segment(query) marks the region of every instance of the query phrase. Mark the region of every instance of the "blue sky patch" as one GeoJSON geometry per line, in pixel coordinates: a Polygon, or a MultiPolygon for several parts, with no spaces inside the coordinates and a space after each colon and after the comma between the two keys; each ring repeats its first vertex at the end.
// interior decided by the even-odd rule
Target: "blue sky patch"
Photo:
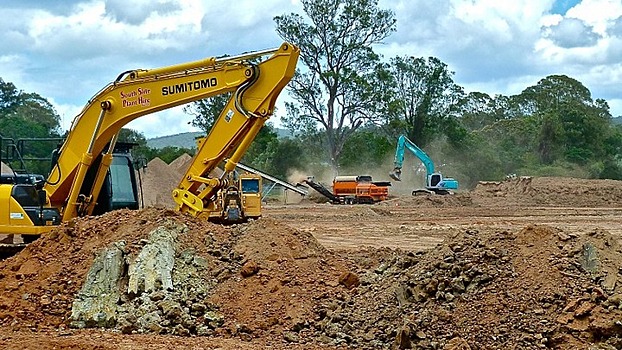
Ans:
{"type": "Polygon", "coordinates": [[[565,15],[567,11],[581,2],[581,0],[555,0],[551,10],[552,13],[555,14],[565,15]]]}

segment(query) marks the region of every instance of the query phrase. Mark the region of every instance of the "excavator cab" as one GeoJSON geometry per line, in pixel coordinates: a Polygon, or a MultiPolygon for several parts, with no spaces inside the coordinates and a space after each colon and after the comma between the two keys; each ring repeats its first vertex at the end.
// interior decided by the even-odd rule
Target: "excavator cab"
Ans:
{"type": "Polygon", "coordinates": [[[443,180],[442,175],[438,173],[434,173],[429,176],[429,183],[428,187],[435,187],[443,180]]]}

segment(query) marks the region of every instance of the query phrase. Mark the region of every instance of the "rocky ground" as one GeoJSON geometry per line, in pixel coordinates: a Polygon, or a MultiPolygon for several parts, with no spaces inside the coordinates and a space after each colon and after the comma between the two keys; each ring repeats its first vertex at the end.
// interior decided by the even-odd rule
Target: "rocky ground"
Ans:
{"type": "Polygon", "coordinates": [[[450,196],[422,196],[398,195],[377,205],[336,205],[307,201],[297,205],[267,204],[263,219],[245,224],[225,227],[183,216],[161,205],[137,211],[122,210],[97,217],[77,220],[36,241],[19,254],[0,262],[0,346],[5,349],[159,349],[180,348],[203,349],[540,349],[622,349],[622,287],[619,281],[622,263],[622,181],[522,177],[508,181],[480,183],[477,188],[450,196]]]}

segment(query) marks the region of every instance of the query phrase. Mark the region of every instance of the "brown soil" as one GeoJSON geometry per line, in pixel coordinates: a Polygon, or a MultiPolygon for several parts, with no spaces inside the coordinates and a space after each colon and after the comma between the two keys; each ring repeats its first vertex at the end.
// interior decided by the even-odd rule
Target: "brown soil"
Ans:
{"type": "Polygon", "coordinates": [[[267,205],[262,219],[247,224],[224,227],[187,217],[165,208],[149,208],[138,211],[121,210],[95,218],[81,218],[34,242],[19,254],[0,262],[0,347],[4,349],[263,349],[406,348],[429,349],[622,349],[622,286],[618,280],[622,263],[622,181],[553,178],[520,178],[508,181],[480,184],[475,190],[450,196],[420,196],[400,195],[376,205],[335,205],[306,202],[296,205],[267,205]],[[205,258],[210,269],[201,276],[212,287],[205,303],[222,313],[224,321],[209,335],[125,334],[113,326],[108,329],[76,329],[68,327],[72,304],[96,255],[104,248],[123,239],[130,255],[139,250],[153,229],[172,221],[185,224],[189,229],[179,239],[182,246],[205,258]]]}
{"type": "Polygon", "coordinates": [[[6,164],[2,162],[0,162],[0,173],[5,174],[12,174],[12,169],[6,164]]]}

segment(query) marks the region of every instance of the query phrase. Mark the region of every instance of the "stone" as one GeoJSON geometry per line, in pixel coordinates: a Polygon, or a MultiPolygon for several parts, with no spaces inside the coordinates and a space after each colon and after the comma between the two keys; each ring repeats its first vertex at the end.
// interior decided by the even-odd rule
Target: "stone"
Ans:
{"type": "Polygon", "coordinates": [[[123,250],[125,246],[124,242],[118,242],[109,248],[105,249],[98,254],[88,272],[84,283],[73,302],[70,320],[79,322],[70,322],[79,328],[88,327],[113,327],[116,322],[118,300],[121,296],[118,286],[123,275],[125,263],[123,250]]]}
{"type": "Polygon", "coordinates": [[[143,248],[135,260],[130,265],[128,269],[128,294],[139,295],[145,292],[152,292],[160,289],[173,290],[172,272],[175,261],[175,242],[178,235],[186,229],[186,225],[176,225],[171,227],[167,227],[159,226],[150,233],[148,242],[143,248]]]}
{"type": "Polygon", "coordinates": [[[410,328],[407,326],[402,326],[397,333],[394,343],[396,349],[410,349],[412,348],[412,344],[410,338],[410,328]]]}
{"type": "Polygon", "coordinates": [[[254,275],[259,271],[259,267],[257,263],[253,260],[249,260],[244,264],[240,270],[240,274],[244,277],[249,277],[254,275]]]}
{"type": "Polygon", "coordinates": [[[351,272],[348,271],[343,273],[339,276],[339,283],[349,289],[351,289],[359,285],[360,281],[359,276],[351,272]]]}
{"type": "Polygon", "coordinates": [[[283,333],[283,338],[287,341],[293,343],[298,343],[300,340],[300,338],[298,334],[294,332],[290,331],[287,331],[283,333]]]}

